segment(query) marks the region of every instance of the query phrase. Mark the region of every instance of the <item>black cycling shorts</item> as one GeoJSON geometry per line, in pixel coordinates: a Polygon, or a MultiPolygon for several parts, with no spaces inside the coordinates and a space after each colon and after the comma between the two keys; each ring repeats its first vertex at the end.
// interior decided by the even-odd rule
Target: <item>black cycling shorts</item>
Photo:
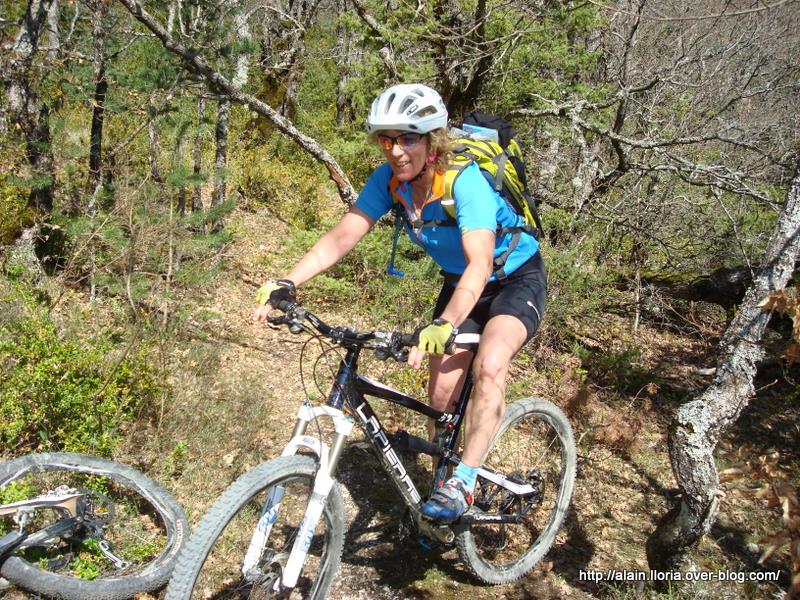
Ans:
{"type": "MultiPolygon", "coordinates": [[[[467,318],[458,328],[459,333],[481,333],[489,319],[499,315],[510,315],[519,319],[525,325],[527,332],[526,342],[532,338],[537,331],[544,313],[547,290],[547,271],[539,251],[534,256],[503,280],[489,282],[484,289],[475,306],[467,318]]],[[[452,283],[446,281],[439,295],[434,310],[434,318],[440,317],[453,294],[455,287],[452,283]]]]}

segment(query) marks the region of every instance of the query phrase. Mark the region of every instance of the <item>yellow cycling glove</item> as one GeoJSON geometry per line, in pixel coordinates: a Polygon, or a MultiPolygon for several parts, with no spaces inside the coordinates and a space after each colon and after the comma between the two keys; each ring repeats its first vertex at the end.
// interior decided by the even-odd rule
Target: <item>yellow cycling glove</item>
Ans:
{"type": "Polygon", "coordinates": [[[428,353],[436,355],[443,355],[455,336],[456,331],[452,324],[444,319],[439,318],[419,331],[419,342],[417,347],[428,353]]]}
{"type": "Polygon", "coordinates": [[[288,280],[280,280],[276,281],[267,281],[257,290],[256,297],[257,304],[263,305],[270,304],[273,308],[277,308],[279,303],[283,301],[296,302],[296,289],[294,283],[288,280]]]}

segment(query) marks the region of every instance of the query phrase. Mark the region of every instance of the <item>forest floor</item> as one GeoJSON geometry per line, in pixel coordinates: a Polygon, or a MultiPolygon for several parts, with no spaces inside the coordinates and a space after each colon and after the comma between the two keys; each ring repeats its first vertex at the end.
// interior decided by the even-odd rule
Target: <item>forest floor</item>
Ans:
{"type": "MultiPolygon", "coordinates": [[[[335,600],[548,598],[645,598],[653,596],[649,582],[624,583],[596,581],[595,574],[610,571],[647,574],[645,542],[658,520],[675,502],[676,491],[667,453],[666,437],[672,414],[680,403],[698,394],[711,380],[721,323],[706,322],[679,330],[642,324],[635,338],[636,355],[627,355],[606,335],[631,326],[616,315],[598,315],[595,332],[586,335],[586,343],[615,352],[616,360],[585,369],[575,357],[537,346],[536,372],[516,364],[510,377],[525,381],[509,388],[550,399],[569,413],[578,443],[578,476],[571,512],[551,552],[530,574],[513,584],[494,587],[478,585],[460,564],[455,550],[434,553],[396,535],[403,510],[395,501],[377,461],[353,445],[345,451],[340,470],[349,523],[340,571],[330,597],[335,600]],[[628,389],[625,395],[614,391],[612,380],[628,389]]],[[[197,321],[190,320],[173,346],[164,349],[172,364],[168,378],[175,396],[161,416],[157,436],[148,428],[131,432],[117,457],[156,476],[173,492],[195,525],[217,496],[237,477],[263,460],[278,456],[291,430],[302,394],[299,357],[303,338],[251,322],[253,292],[264,277],[263,257],[279,250],[254,241],[269,227],[271,240],[281,239],[283,225],[254,213],[237,215],[234,240],[226,253],[228,278],[205,297],[195,299],[197,321]]],[[[789,559],[781,550],[763,565],[757,564],[767,536],[780,528],[780,508],[767,508],[764,501],[742,491],[758,484],[746,478],[727,484],[717,524],[694,554],[697,570],[739,578],[755,572],[781,571],[778,583],[711,582],[662,596],[666,598],[779,598],[788,585],[789,559]]],[[[721,442],[718,463],[723,467],[779,451],[794,463],[783,464],[797,477],[799,406],[785,402],[786,384],[762,382],[758,395],[721,442]]],[[[333,323],[360,325],[354,315],[339,314],[328,307],[310,306],[333,323]]],[[[419,419],[401,423],[398,414],[382,412],[377,402],[374,407],[385,424],[421,429],[419,419]]],[[[403,367],[377,366],[379,372],[403,367]]]]}

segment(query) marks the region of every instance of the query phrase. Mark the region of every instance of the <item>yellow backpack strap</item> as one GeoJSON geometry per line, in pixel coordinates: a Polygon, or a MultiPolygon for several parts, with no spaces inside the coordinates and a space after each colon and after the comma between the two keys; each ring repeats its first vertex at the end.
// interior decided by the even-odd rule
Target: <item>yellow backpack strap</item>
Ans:
{"type": "Polygon", "coordinates": [[[454,196],[454,188],[456,179],[466,167],[475,161],[477,157],[473,154],[471,145],[475,143],[470,140],[457,140],[451,149],[453,154],[450,165],[444,174],[444,193],[442,201],[442,206],[449,216],[455,219],[456,215],[454,196]]]}
{"type": "Polygon", "coordinates": [[[457,178],[463,171],[474,160],[468,159],[462,161],[453,159],[450,166],[444,173],[444,194],[441,203],[446,213],[452,218],[456,219],[456,213],[454,191],[455,182],[457,178]]]}

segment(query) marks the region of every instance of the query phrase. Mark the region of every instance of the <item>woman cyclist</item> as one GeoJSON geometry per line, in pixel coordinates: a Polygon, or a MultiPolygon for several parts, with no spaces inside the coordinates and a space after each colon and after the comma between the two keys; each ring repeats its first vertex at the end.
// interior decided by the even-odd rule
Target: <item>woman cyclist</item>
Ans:
{"type": "Polygon", "coordinates": [[[406,212],[405,228],[412,241],[424,249],[447,274],[433,312],[434,320],[419,331],[419,345],[411,349],[407,363],[416,370],[429,353],[429,402],[436,410],[451,411],[471,363],[475,387],[465,415],[466,434],[462,462],[421,508],[425,516],[445,523],[458,519],[471,505],[476,475],[505,413],[504,392],[509,365],[514,355],[535,334],[543,314],[546,292],[546,273],[535,236],[519,229],[524,221],[489,184],[476,164],[466,166],[453,185],[456,219],[454,224],[441,203],[444,198],[444,175],[451,157],[445,105],[437,92],[422,84],[402,84],[389,87],[374,100],[366,125],[371,138],[380,146],[387,161],[371,174],[352,209],[310,249],[283,279],[266,283],[257,294],[256,320],[265,321],[271,304],[295,299],[296,288],[342,259],[398,201],[406,212]],[[453,355],[444,352],[455,333],[481,333],[481,340],[474,359],[470,350],[457,350],[453,355]]]}

